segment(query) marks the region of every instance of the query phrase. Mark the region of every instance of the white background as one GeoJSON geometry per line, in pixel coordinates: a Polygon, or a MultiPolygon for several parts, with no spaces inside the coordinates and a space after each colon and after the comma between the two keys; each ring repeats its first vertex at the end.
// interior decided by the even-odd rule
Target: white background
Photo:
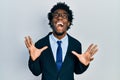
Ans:
{"type": "MultiPolygon", "coordinates": [[[[80,75],[75,75],[75,80],[120,80],[120,76],[119,78],[120,72],[120,56],[120,24],[120,1],[118,0],[66,0],[61,0],[61,3],[62,2],[66,2],[70,7],[73,11],[74,16],[73,25],[69,31],[68,32],[69,34],[73,36],[77,39],[82,43],[83,53],[87,48],[89,44],[93,43],[98,44],[99,48],[99,49],[98,53],[94,56],[95,60],[91,62],[90,66],[87,71],[80,75]]],[[[48,24],[47,14],[50,10],[59,0],[0,0],[0,80],[40,80],[41,76],[35,77],[30,71],[28,67],[28,63],[29,55],[24,43],[24,37],[30,35],[32,38],[34,42],[48,34],[51,30],[51,29],[48,24]]]]}

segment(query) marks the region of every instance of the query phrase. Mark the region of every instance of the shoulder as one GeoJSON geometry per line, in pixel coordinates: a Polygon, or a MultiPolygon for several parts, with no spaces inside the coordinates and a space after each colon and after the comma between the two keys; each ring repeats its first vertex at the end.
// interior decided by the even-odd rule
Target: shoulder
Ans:
{"type": "Polygon", "coordinates": [[[70,49],[73,51],[75,51],[79,53],[82,53],[82,47],[81,42],[74,38],[69,35],[68,36],[68,40],[70,49]]]}
{"type": "Polygon", "coordinates": [[[40,48],[49,44],[49,35],[52,33],[49,33],[49,34],[42,38],[38,40],[35,44],[36,48],[40,48]]]}
{"type": "Polygon", "coordinates": [[[74,44],[81,45],[81,42],[75,38],[71,36],[68,34],[68,38],[71,43],[74,44]]]}

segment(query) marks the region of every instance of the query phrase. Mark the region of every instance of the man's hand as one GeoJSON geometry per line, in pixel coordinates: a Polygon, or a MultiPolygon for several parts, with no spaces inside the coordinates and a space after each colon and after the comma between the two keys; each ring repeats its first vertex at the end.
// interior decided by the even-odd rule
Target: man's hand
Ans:
{"type": "Polygon", "coordinates": [[[98,50],[97,45],[91,44],[88,48],[85,53],[81,54],[76,53],[78,52],[72,51],[72,52],[79,60],[80,62],[87,66],[90,62],[91,61],[94,59],[93,56],[98,50]]]}
{"type": "Polygon", "coordinates": [[[32,60],[34,61],[40,56],[42,52],[48,48],[48,46],[46,46],[40,49],[37,49],[34,45],[31,38],[29,37],[31,36],[27,36],[26,38],[25,36],[25,44],[29,51],[29,53],[31,57],[32,60]]]}

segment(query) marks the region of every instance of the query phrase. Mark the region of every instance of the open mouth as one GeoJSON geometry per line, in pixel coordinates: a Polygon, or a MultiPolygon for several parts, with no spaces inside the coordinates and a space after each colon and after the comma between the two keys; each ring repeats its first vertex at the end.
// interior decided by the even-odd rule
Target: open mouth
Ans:
{"type": "Polygon", "coordinates": [[[57,22],[56,26],[60,26],[63,27],[63,22],[59,21],[60,22],[57,22]]]}

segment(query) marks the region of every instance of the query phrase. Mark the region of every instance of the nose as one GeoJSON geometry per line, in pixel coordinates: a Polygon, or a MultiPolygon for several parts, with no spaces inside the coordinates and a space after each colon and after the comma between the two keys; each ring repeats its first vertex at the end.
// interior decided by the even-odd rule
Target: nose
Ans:
{"type": "Polygon", "coordinates": [[[60,14],[59,13],[58,19],[63,19],[62,15],[60,14]]]}

